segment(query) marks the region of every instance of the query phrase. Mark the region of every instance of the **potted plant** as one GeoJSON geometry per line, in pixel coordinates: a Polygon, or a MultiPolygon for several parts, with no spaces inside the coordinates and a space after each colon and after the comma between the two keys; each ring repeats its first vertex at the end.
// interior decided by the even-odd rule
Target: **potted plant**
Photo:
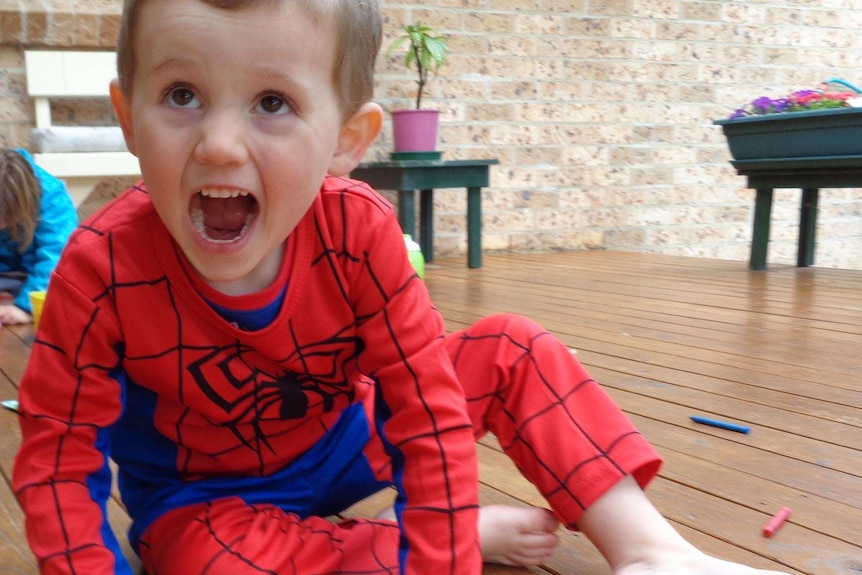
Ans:
{"type": "Polygon", "coordinates": [[[726,119],[714,120],[714,124],[721,126],[733,158],[738,161],[757,161],[778,159],[862,155],[862,100],[856,87],[834,78],[816,90],[800,90],[782,98],[759,97],[744,107],[737,110],[726,119]],[[835,89],[834,84],[840,84],[841,88],[835,89]]]}
{"type": "Polygon", "coordinates": [[[387,55],[400,50],[405,51],[403,63],[406,68],[415,74],[417,89],[414,110],[395,110],[391,112],[393,127],[395,157],[425,157],[436,150],[439,115],[439,110],[422,110],[422,102],[429,81],[446,61],[449,51],[447,39],[428,26],[417,22],[402,26],[402,35],[395,39],[388,49],[387,55]]]}

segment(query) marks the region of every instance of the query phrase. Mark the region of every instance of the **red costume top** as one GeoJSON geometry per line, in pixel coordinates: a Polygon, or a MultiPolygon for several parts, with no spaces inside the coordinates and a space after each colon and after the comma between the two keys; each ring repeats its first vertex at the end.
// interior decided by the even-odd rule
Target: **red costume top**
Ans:
{"type": "MultiPolygon", "coordinates": [[[[95,215],[74,234],[53,277],[41,324],[20,392],[23,443],[15,464],[14,487],[27,517],[27,533],[43,573],[99,575],[130,572],[107,525],[105,504],[110,488],[109,455],[120,465],[120,489],[134,522],[131,538],[134,545],[148,525],[172,508],[228,495],[280,504],[279,486],[273,481],[346,419],[350,430],[343,437],[380,435],[392,468],[374,470],[377,479],[394,482],[404,500],[402,569],[411,573],[479,573],[481,568],[477,536],[477,477],[474,440],[462,393],[442,344],[443,322],[407,260],[402,233],[390,205],[366,185],[342,178],[327,178],[315,202],[288,238],[279,282],[263,293],[234,300],[215,292],[195,276],[158,217],[143,186],[134,187],[95,215]],[[255,310],[276,300],[283,291],[284,300],[273,322],[262,330],[243,331],[222,318],[210,304],[255,310]]],[[[338,459],[340,444],[334,442],[322,465],[338,459]]]]}

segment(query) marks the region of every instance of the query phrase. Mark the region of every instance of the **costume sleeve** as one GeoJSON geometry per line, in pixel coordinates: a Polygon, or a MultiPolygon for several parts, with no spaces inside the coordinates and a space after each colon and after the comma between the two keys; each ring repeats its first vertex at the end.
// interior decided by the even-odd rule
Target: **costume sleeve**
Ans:
{"type": "Polygon", "coordinates": [[[26,533],[42,575],[68,575],[85,573],[89,575],[133,575],[108,522],[106,507],[111,487],[111,472],[108,466],[108,435],[121,414],[123,397],[121,383],[111,377],[118,363],[119,334],[107,308],[103,308],[57,274],[52,282],[52,296],[47,300],[40,327],[19,391],[21,414],[22,445],[16,457],[13,475],[13,487],[26,518],[26,533]]]}
{"type": "Polygon", "coordinates": [[[432,305],[425,286],[410,266],[401,229],[393,216],[381,225],[367,251],[360,283],[352,287],[351,292],[362,294],[356,310],[365,347],[359,366],[377,382],[375,411],[377,427],[392,462],[392,474],[399,494],[395,510],[402,527],[401,566],[404,573],[452,574],[481,573],[482,566],[477,533],[478,505],[478,486],[475,442],[464,395],[443,345],[444,324],[441,317],[432,305]]]}
{"type": "Polygon", "coordinates": [[[32,244],[28,249],[24,261],[27,278],[14,302],[16,306],[30,313],[32,312],[29,296],[29,292],[47,289],[50,274],[55,268],[60,256],[71,234],[78,225],[78,219],[75,207],[62,182],[35,164],[29,155],[21,149],[22,155],[30,161],[42,188],[42,195],[39,221],[36,228],[32,244]]]}

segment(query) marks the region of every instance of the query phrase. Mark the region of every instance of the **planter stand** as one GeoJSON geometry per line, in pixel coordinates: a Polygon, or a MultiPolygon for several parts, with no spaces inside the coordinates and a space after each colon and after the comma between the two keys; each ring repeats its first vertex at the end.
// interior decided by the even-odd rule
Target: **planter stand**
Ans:
{"type": "Polygon", "coordinates": [[[751,251],[749,266],[752,270],[766,269],[773,191],[777,188],[796,188],[802,190],[797,258],[797,267],[813,266],[816,240],[816,220],[820,188],[862,187],[862,108],[838,108],[832,109],[744,117],[736,119],[717,120],[712,123],[722,127],[738,174],[748,178],[748,187],[756,190],[751,251]]]}
{"type": "Polygon", "coordinates": [[[816,240],[816,221],[820,188],[851,188],[862,187],[862,155],[824,158],[796,158],[788,160],[744,160],[731,162],[739,175],[747,177],[747,187],[756,189],[752,241],[749,266],[752,270],[766,270],[773,193],[775,188],[794,188],[802,190],[797,255],[797,267],[807,267],[813,265],[816,240]]]}
{"type": "Polygon", "coordinates": [[[489,185],[489,167],[500,162],[496,159],[476,160],[426,161],[415,160],[362,163],[351,173],[351,177],[366,182],[375,189],[398,190],[398,216],[403,232],[415,238],[415,191],[420,190],[419,231],[418,240],[426,263],[434,260],[434,208],[433,195],[434,189],[449,188],[466,188],[467,210],[467,261],[470,268],[482,267],[482,242],[481,189],[489,185]]]}

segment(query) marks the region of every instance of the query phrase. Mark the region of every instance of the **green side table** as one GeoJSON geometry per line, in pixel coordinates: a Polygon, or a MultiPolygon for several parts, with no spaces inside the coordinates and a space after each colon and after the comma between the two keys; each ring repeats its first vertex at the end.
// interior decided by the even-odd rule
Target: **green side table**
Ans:
{"type": "Polygon", "coordinates": [[[479,268],[482,264],[481,229],[482,225],[481,204],[481,188],[488,186],[490,166],[500,163],[497,159],[478,160],[397,160],[363,163],[353,170],[351,177],[365,182],[377,189],[398,191],[398,216],[403,232],[416,238],[415,205],[415,191],[420,190],[419,227],[418,241],[426,262],[432,261],[434,253],[433,242],[434,231],[433,198],[433,189],[450,188],[466,188],[467,197],[468,267],[479,268]]]}
{"type": "Polygon", "coordinates": [[[752,241],[749,267],[753,270],[766,269],[773,191],[777,188],[794,188],[802,190],[797,257],[797,267],[807,267],[813,265],[816,239],[816,225],[819,188],[849,188],[862,187],[862,155],[811,157],[730,161],[739,175],[747,176],[747,187],[756,190],[752,241]]]}

